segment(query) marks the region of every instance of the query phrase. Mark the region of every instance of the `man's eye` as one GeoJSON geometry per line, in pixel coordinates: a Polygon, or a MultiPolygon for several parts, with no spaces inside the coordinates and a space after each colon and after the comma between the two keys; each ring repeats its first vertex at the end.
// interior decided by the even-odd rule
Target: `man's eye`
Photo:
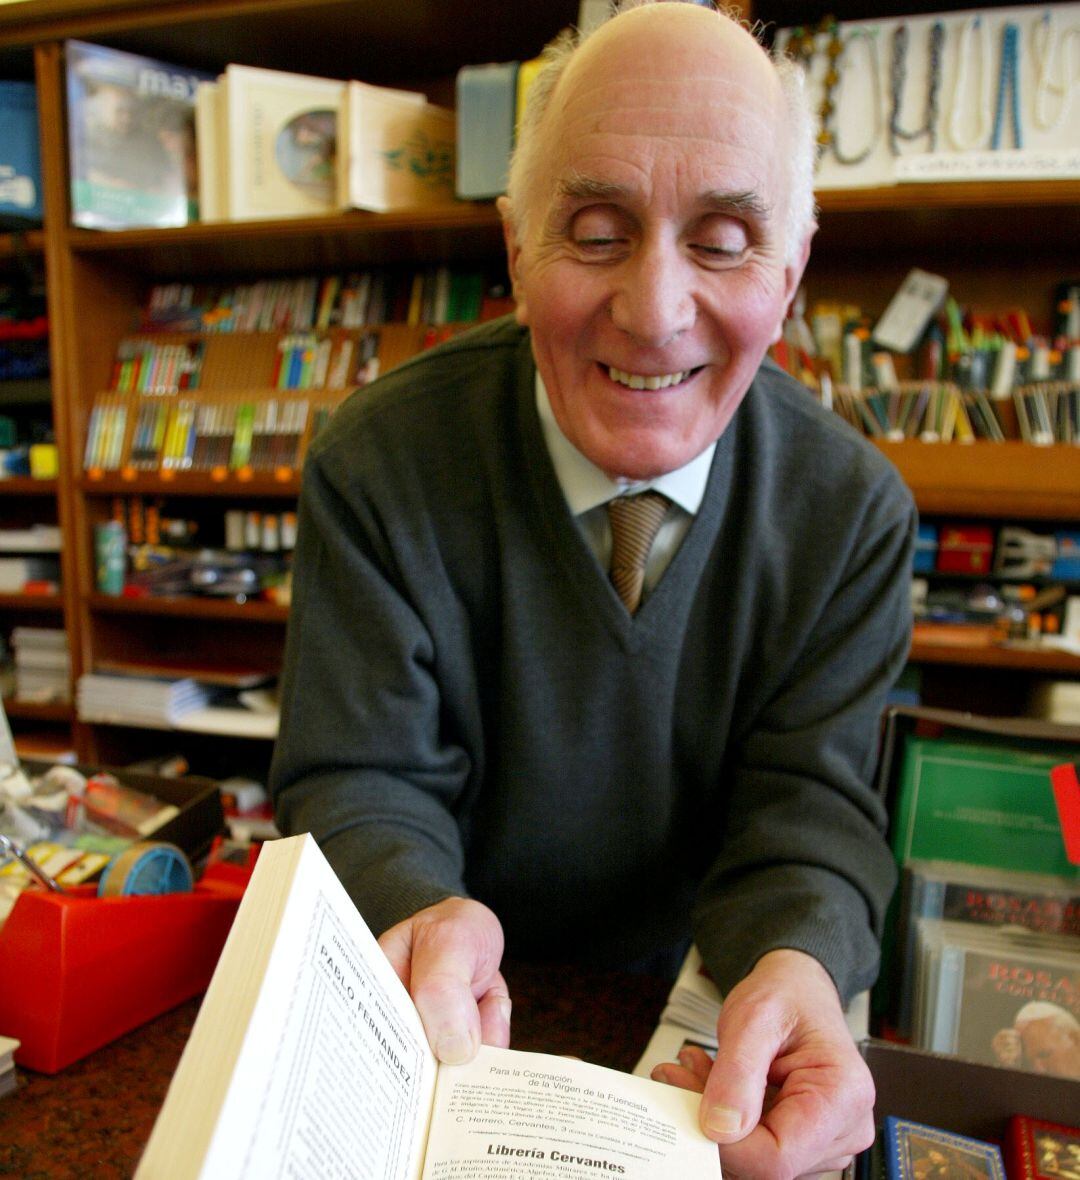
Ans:
{"type": "Polygon", "coordinates": [[[745,247],[741,246],[736,247],[718,246],[714,245],[698,244],[695,247],[699,252],[707,256],[725,260],[738,258],[744,253],[745,247]]]}

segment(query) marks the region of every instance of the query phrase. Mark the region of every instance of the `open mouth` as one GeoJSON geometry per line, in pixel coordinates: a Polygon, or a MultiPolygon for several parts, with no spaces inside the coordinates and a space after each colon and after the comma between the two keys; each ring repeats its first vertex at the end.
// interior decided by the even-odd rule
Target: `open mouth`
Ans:
{"type": "Polygon", "coordinates": [[[702,366],[666,374],[652,375],[633,373],[610,366],[604,366],[608,375],[611,380],[632,390],[647,390],[652,391],[666,389],[681,384],[701,371],[702,366]]]}

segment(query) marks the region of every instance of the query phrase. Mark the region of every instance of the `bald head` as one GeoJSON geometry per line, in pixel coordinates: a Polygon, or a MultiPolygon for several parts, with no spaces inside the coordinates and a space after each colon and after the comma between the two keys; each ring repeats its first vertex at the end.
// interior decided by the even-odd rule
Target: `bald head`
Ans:
{"type": "MultiPolygon", "coordinates": [[[[580,122],[593,111],[597,120],[611,117],[603,108],[604,84],[613,78],[631,78],[644,90],[671,96],[670,105],[681,104],[691,110],[718,110],[727,105],[752,106],[758,117],[741,129],[760,153],[774,153],[785,175],[779,187],[784,203],[785,250],[788,260],[795,258],[814,227],[813,174],[813,121],[805,98],[802,71],[785,60],[775,64],[746,29],[719,11],[692,3],[630,0],[618,14],[580,41],[566,33],[545,52],[547,62],[532,88],[509,175],[509,213],[519,235],[528,232],[536,211],[550,198],[550,187],[568,118],[580,122]]],[[[661,118],[651,127],[629,126],[625,129],[665,134],[661,118]]],[[[628,124],[639,114],[627,115],[628,124]]]]}

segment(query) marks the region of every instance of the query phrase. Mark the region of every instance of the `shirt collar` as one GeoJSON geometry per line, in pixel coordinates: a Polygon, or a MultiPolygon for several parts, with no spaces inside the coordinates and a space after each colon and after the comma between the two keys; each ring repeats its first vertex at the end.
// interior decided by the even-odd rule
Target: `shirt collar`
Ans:
{"type": "Polygon", "coordinates": [[[704,496],[715,447],[715,442],[684,466],[648,481],[613,480],[586,457],[566,438],[555,418],[546,389],[538,371],[535,380],[536,404],[544,439],[559,483],[572,513],[576,516],[604,504],[620,495],[636,493],[648,489],[660,491],[689,514],[695,515],[704,496]]]}

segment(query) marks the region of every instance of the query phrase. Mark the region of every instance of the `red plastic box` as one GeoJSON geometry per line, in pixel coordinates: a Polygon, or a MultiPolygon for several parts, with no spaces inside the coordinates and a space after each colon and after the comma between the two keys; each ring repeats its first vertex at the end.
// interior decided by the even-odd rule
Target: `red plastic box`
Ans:
{"type": "Polygon", "coordinates": [[[97,898],[94,886],[81,887],[62,895],[34,887],[23,892],[0,930],[0,1030],[22,1042],[14,1058],[21,1066],[51,1074],[207,988],[250,874],[225,865],[210,867],[192,892],[153,896],[97,898]]]}

